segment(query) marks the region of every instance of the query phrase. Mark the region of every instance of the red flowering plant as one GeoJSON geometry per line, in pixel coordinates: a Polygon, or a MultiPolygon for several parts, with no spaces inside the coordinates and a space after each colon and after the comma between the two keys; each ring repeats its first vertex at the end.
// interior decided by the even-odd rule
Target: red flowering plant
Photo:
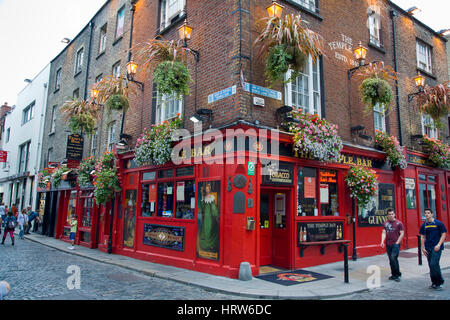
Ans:
{"type": "Polygon", "coordinates": [[[377,191],[378,185],[377,177],[375,171],[369,168],[358,165],[353,165],[349,170],[345,178],[345,180],[351,192],[351,197],[357,199],[357,204],[359,208],[365,208],[370,203],[371,198],[375,196],[377,191]]]}
{"type": "Polygon", "coordinates": [[[119,180],[117,174],[117,169],[115,165],[115,158],[113,152],[106,152],[95,164],[93,176],[94,194],[95,200],[98,205],[106,203],[113,198],[115,192],[120,192],[121,190],[119,180]]]}
{"type": "Polygon", "coordinates": [[[306,153],[323,162],[338,162],[340,158],[340,152],[343,147],[342,141],[337,131],[338,127],[321,118],[316,114],[303,113],[301,109],[291,111],[291,114],[297,123],[289,122],[289,131],[294,134],[293,140],[294,142],[294,150],[301,153],[306,153]]]}
{"type": "Polygon", "coordinates": [[[437,139],[434,139],[424,135],[423,140],[429,148],[429,159],[432,163],[438,167],[444,168],[446,169],[450,168],[450,150],[449,145],[437,139]]]}
{"type": "Polygon", "coordinates": [[[135,160],[138,165],[153,164],[161,165],[169,161],[172,153],[172,134],[183,124],[179,112],[176,117],[168,121],[167,120],[158,125],[154,125],[149,129],[144,129],[144,131],[137,140],[135,148],[135,160]]]}
{"type": "Polygon", "coordinates": [[[406,158],[403,151],[403,147],[399,143],[395,136],[390,135],[387,133],[377,130],[376,131],[375,140],[375,144],[381,147],[383,151],[385,151],[387,155],[387,160],[392,167],[398,167],[404,170],[407,166],[406,158]]]}

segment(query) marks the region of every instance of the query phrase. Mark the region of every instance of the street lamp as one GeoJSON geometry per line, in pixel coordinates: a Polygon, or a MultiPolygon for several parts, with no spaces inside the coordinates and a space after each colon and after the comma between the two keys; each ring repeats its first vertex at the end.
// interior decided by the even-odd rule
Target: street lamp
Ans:
{"type": "Polygon", "coordinates": [[[183,25],[178,28],[179,36],[180,39],[184,41],[184,43],[183,47],[187,49],[191,54],[193,54],[197,63],[199,62],[199,52],[196,50],[189,48],[188,49],[187,40],[191,39],[193,28],[191,27],[187,24],[187,20],[185,20],[183,24],[183,25]]]}
{"type": "Polygon", "coordinates": [[[364,47],[360,41],[358,46],[353,50],[355,57],[359,64],[359,66],[365,65],[364,64],[364,63],[367,53],[367,48],[364,47]]]}
{"type": "Polygon", "coordinates": [[[134,61],[130,60],[127,64],[126,66],[127,72],[127,80],[137,84],[140,86],[142,92],[143,90],[144,92],[144,84],[145,83],[134,80],[134,77],[137,71],[138,66],[134,61]]]}
{"type": "Polygon", "coordinates": [[[418,75],[417,76],[413,78],[415,84],[418,89],[418,91],[414,93],[408,94],[408,103],[410,103],[414,98],[414,97],[422,92],[425,84],[425,79],[418,71],[418,75]]]}
{"type": "Polygon", "coordinates": [[[274,18],[274,17],[281,18],[282,9],[285,7],[279,4],[274,0],[273,0],[271,5],[269,5],[266,9],[268,13],[269,17],[274,18]]]}

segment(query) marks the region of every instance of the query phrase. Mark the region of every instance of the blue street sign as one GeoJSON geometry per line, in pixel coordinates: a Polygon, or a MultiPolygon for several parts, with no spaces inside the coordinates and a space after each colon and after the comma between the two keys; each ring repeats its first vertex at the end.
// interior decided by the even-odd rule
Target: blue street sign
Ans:
{"type": "Polygon", "coordinates": [[[279,100],[282,100],[282,93],[271,89],[244,82],[244,90],[248,92],[249,92],[263,96],[279,100]]]}
{"type": "Polygon", "coordinates": [[[228,88],[227,88],[209,95],[208,98],[208,103],[211,103],[222,99],[232,95],[236,94],[236,85],[233,86],[228,88]]]}

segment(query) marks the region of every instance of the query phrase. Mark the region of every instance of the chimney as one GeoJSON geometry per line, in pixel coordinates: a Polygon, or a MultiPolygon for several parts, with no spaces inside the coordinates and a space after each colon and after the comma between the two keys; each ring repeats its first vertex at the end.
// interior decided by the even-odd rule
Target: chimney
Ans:
{"type": "Polygon", "coordinates": [[[11,110],[11,105],[10,107],[6,101],[0,108],[0,118],[2,118],[5,114],[11,110]]]}

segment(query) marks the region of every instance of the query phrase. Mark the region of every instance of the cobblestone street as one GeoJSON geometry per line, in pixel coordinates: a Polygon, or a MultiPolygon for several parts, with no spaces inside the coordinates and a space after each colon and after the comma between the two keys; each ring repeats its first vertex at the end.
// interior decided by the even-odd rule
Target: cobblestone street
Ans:
{"type": "Polygon", "coordinates": [[[0,278],[9,282],[11,286],[11,291],[5,300],[113,300],[117,299],[130,300],[177,300],[246,299],[242,297],[209,292],[202,289],[175,282],[148,276],[119,267],[97,262],[81,257],[69,254],[26,240],[20,240],[16,236],[16,246],[11,246],[9,236],[4,245],[0,245],[0,278]],[[69,289],[67,285],[68,278],[72,276],[74,272],[66,273],[69,266],[80,267],[80,289],[69,289]]]}

